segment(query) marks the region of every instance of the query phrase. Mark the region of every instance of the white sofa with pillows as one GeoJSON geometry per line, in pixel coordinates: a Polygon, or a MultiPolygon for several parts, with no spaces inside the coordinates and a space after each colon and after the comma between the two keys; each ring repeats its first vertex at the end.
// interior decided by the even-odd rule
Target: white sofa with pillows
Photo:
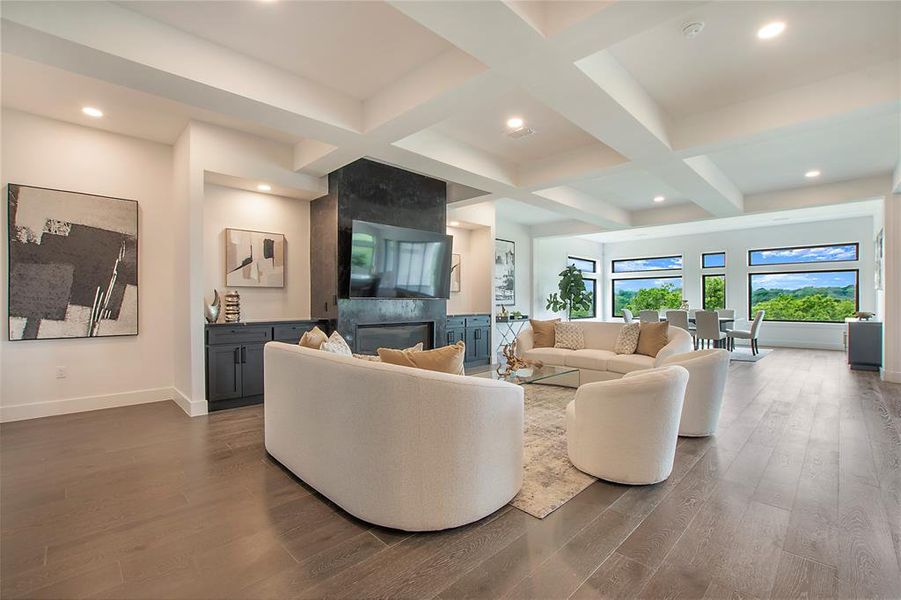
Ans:
{"type": "Polygon", "coordinates": [[[626,373],[661,366],[667,358],[678,354],[693,351],[693,343],[690,334],[682,329],[668,326],[666,344],[653,356],[642,354],[618,354],[614,351],[620,332],[627,324],[616,322],[586,321],[574,321],[566,325],[574,325],[581,329],[584,348],[574,349],[554,347],[536,347],[531,324],[525,325],[517,338],[517,354],[526,359],[542,361],[545,365],[566,366],[576,368],[580,371],[579,384],[623,378],[626,373]]]}
{"type": "Polygon", "coordinates": [[[515,496],[522,484],[524,389],[509,383],[372,361],[295,345],[271,342],[265,346],[265,399],[264,408],[265,446],[270,455],[311,486],[351,514],[369,523],[410,531],[439,530],[471,523],[501,508],[515,496]]]}

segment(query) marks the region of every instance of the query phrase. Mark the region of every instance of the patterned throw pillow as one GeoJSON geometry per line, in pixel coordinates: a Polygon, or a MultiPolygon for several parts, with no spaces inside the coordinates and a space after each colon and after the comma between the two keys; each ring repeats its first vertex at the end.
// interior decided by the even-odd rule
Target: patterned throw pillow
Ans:
{"type": "Polygon", "coordinates": [[[320,350],[346,356],[352,356],[352,352],[349,346],[342,336],[336,331],[330,335],[327,341],[322,343],[320,350]]]}
{"type": "Polygon", "coordinates": [[[614,346],[614,352],[617,354],[634,354],[637,348],[640,334],[640,322],[632,322],[624,325],[620,331],[614,346]]]}
{"type": "Polygon", "coordinates": [[[563,322],[555,323],[555,342],[554,347],[559,348],[575,350],[584,349],[584,337],[582,329],[580,325],[573,323],[563,322]]]}
{"type": "MultiPolygon", "coordinates": [[[[357,354],[356,353],[352,355],[356,358],[372,362],[381,362],[381,358],[377,355],[373,355],[357,354]]],[[[404,350],[414,352],[422,352],[424,347],[422,342],[420,342],[415,345],[404,350]]]]}
{"type": "Polygon", "coordinates": [[[328,340],[328,338],[322,330],[317,325],[312,330],[305,332],[298,342],[299,345],[311,349],[319,349],[322,344],[328,340]]]}

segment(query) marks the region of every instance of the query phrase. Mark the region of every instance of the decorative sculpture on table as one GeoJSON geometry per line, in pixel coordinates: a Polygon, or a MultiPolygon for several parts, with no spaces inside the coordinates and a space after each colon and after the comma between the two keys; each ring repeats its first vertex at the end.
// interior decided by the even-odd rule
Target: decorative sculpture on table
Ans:
{"type": "Polygon", "coordinates": [[[240,305],[240,296],[236,290],[225,294],[225,304],[224,308],[225,314],[225,322],[230,323],[236,323],[240,321],[241,314],[240,305]]]}
{"type": "Polygon", "coordinates": [[[205,309],[204,311],[205,317],[208,323],[217,323],[221,310],[221,299],[218,293],[218,290],[214,290],[214,298],[212,304],[205,302],[205,309]]]}
{"type": "Polygon", "coordinates": [[[544,365],[541,361],[522,358],[516,355],[516,347],[517,343],[514,339],[512,343],[501,345],[501,351],[505,359],[504,363],[498,365],[496,370],[498,374],[503,377],[508,376],[521,369],[528,368],[540,368],[544,365]]]}

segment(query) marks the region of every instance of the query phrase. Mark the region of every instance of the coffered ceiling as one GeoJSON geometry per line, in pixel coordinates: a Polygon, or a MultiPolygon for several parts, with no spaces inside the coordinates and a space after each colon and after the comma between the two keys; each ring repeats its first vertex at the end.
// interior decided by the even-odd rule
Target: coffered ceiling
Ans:
{"type": "Polygon", "coordinates": [[[317,2],[212,1],[204,2],[2,2],[3,105],[81,123],[80,106],[91,97],[106,110],[105,128],[162,141],[189,118],[218,122],[293,145],[295,170],[318,177],[364,156],[487,192],[460,200],[461,204],[502,200],[503,214],[546,233],[605,231],[865,200],[891,192],[899,160],[901,73],[901,2],[611,2],[471,1],[317,2]],[[510,138],[506,121],[519,116],[535,134],[510,138]],[[786,24],[781,36],[759,40],[758,29],[776,20],[786,24]],[[705,25],[699,35],[687,39],[682,28],[691,22],[705,25]],[[821,176],[807,179],[803,173],[816,169],[821,176]]]}

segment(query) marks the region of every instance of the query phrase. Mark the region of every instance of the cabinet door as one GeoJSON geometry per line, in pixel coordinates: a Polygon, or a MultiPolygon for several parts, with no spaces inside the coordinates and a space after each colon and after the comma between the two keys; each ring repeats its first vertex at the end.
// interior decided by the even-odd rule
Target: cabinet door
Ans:
{"type": "Polygon", "coordinates": [[[452,345],[460,341],[464,341],[466,344],[465,334],[465,330],[461,328],[450,328],[446,330],[446,341],[447,345],[452,345]]]}
{"type": "Polygon", "coordinates": [[[263,394],[264,389],[263,368],[263,351],[264,345],[260,344],[244,345],[241,349],[242,373],[242,388],[244,397],[259,395],[263,394]]]}
{"type": "Polygon", "coordinates": [[[213,401],[232,399],[242,397],[242,378],[241,345],[221,345],[208,347],[207,351],[208,371],[207,375],[208,379],[208,400],[213,401]]]}
{"type": "Polygon", "coordinates": [[[477,332],[475,337],[476,339],[475,360],[486,360],[490,358],[490,327],[479,327],[474,330],[477,332]]]}

